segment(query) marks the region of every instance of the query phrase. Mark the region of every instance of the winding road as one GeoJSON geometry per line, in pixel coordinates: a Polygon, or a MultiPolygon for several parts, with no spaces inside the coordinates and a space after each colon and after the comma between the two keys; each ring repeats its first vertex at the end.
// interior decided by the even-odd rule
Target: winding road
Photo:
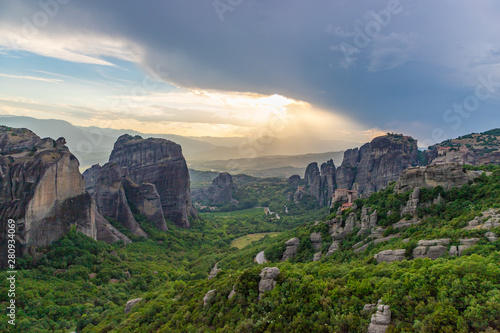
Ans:
{"type": "Polygon", "coordinates": [[[264,251],[259,252],[256,256],[255,259],[255,260],[258,264],[262,264],[267,262],[267,260],[266,260],[264,255],[264,251]]]}

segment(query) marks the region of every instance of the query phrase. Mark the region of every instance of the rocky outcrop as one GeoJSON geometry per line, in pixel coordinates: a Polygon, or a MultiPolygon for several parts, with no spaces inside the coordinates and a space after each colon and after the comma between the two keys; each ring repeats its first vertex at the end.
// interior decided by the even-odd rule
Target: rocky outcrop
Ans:
{"type": "Polygon", "coordinates": [[[124,308],[124,314],[126,314],[130,313],[133,307],[137,304],[143,300],[143,298],[138,298],[127,301],[127,302],[124,308]]]}
{"type": "Polygon", "coordinates": [[[265,292],[273,290],[275,287],[277,282],[274,280],[279,276],[280,272],[279,268],[275,267],[267,267],[262,269],[261,273],[258,275],[262,278],[261,279],[259,283],[259,300],[261,299],[265,292]]]}
{"type": "Polygon", "coordinates": [[[422,240],[418,241],[417,246],[413,251],[413,258],[428,258],[434,260],[444,255],[448,250],[447,246],[451,239],[435,239],[433,240],[422,240]]]}
{"type": "Polygon", "coordinates": [[[495,242],[499,239],[498,238],[494,232],[486,232],[484,236],[491,242],[495,242]]]}
{"type": "Polygon", "coordinates": [[[319,252],[315,253],[313,257],[313,261],[317,261],[321,260],[322,254],[322,252],[319,252]]]}
{"type": "Polygon", "coordinates": [[[41,139],[34,133],[26,129],[16,129],[0,126],[0,267],[5,267],[7,251],[6,246],[7,223],[8,219],[16,220],[16,242],[18,246],[16,250],[18,255],[28,253],[35,255],[34,248],[41,246],[46,246],[70,231],[71,226],[75,225],[77,230],[95,239],[97,232],[95,222],[95,204],[90,196],[85,191],[83,178],[79,171],[79,163],[75,156],[66,148],[64,138],[54,140],[49,138],[41,139]]]}
{"type": "Polygon", "coordinates": [[[222,270],[217,267],[218,263],[216,263],[210,272],[208,278],[210,280],[216,277],[216,275],[222,270]]]}
{"type": "Polygon", "coordinates": [[[419,187],[415,187],[411,194],[409,199],[407,202],[406,206],[402,208],[401,214],[402,216],[407,215],[411,215],[415,214],[418,206],[420,195],[420,189],[419,187]]]}
{"type": "Polygon", "coordinates": [[[372,315],[371,320],[367,333],[384,333],[386,332],[391,321],[391,313],[389,305],[385,305],[379,300],[377,305],[377,309],[376,313],[372,315]]]}
{"type": "Polygon", "coordinates": [[[440,186],[447,191],[454,187],[460,187],[480,176],[481,172],[465,170],[462,165],[455,163],[446,163],[444,164],[432,164],[425,167],[415,167],[409,168],[402,172],[395,186],[395,191],[398,193],[404,193],[407,191],[411,191],[417,187],[426,188],[440,186]]]}
{"type": "Polygon", "coordinates": [[[163,211],[166,218],[170,220],[179,227],[190,228],[189,216],[196,217],[196,212],[191,204],[190,191],[190,180],[186,162],[182,154],[181,146],[169,140],[152,138],[144,139],[139,136],[122,135],[116,142],[110,156],[110,162],[114,162],[121,168],[123,168],[123,175],[128,176],[137,184],[148,183],[154,184],[160,197],[163,211]]]}
{"type": "Polygon", "coordinates": [[[205,295],[203,299],[204,306],[206,306],[212,299],[214,297],[217,290],[215,289],[211,290],[209,290],[205,295]]]}
{"type": "Polygon", "coordinates": [[[340,247],[341,241],[337,240],[334,240],[330,246],[326,254],[327,257],[333,255],[340,247]]]}
{"type": "Polygon", "coordinates": [[[370,215],[369,212],[369,208],[365,206],[362,207],[361,216],[361,228],[359,232],[358,231],[358,235],[366,233],[368,233],[370,229],[375,228],[377,225],[377,220],[378,216],[377,214],[377,210],[374,210],[370,215]]]}
{"type": "Polygon", "coordinates": [[[124,188],[122,185],[122,178],[120,174],[120,169],[116,163],[107,163],[99,168],[95,167],[91,168],[89,173],[84,172],[84,178],[89,179],[87,188],[92,192],[96,203],[98,212],[102,215],[113,218],[136,236],[148,237],[134,217],[128,203],[124,188]],[[96,183],[91,183],[94,178],[96,183]]]}
{"type": "Polygon", "coordinates": [[[469,238],[467,239],[459,239],[459,245],[457,246],[451,246],[449,252],[450,256],[461,256],[463,253],[463,251],[478,243],[480,239],[478,238],[469,238]]]}
{"type": "Polygon", "coordinates": [[[336,186],[335,174],[336,170],[332,159],[321,165],[321,172],[316,162],[311,163],[307,166],[304,177],[308,193],[315,197],[321,207],[329,205],[336,186]]]}
{"type": "Polygon", "coordinates": [[[110,244],[121,240],[126,244],[132,242],[129,238],[119,231],[109,223],[106,219],[96,212],[95,216],[95,220],[97,232],[97,240],[100,240],[110,244]]]}
{"type": "Polygon", "coordinates": [[[417,141],[407,136],[392,134],[378,137],[358,149],[349,149],[344,154],[344,159],[342,164],[336,171],[336,177],[337,187],[357,190],[360,193],[370,193],[378,191],[386,187],[389,182],[397,180],[402,171],[412,166],[418,165],[418,154],[417,141]]]}
{"type": "Polygon", "coordinates": [[[237,187],[233,182],[232,176],[228,172],[223,172],[213,179],[211,186],[206,188],[196,189],[192,190],[191,195],[193,201],[197,202],[201,202],[209,204],[215,204],[230,203],[237,204],[237,201],[233,198],[233,194],[237,191],[237,187]]]}
{"type": "Polygon", "coordinates": [[[331,199],[335,189],[336,189],[336,168],[333,161],[331,159],[321,165],[321,179],[322,193],[324,204],[327,205],[329,204],[329,200],[331,199]]]}
{"type": "Polygon", "coordinates": [[[406,250],[404,249],[399,249],[395,250],[388,250],[382,251],[378,253],[374,256],[378,263],[384,262],[391,263],[397,261],[401,261],[405,259],[405,254],[406,250]]]}
{"type": "Polygon", "coordinates": [[[229,295],[228,294],[228,299],[230,300],[236,295],[235,286],[233,286],[233,287],[229,295]]]}
{"type": "Polygon", "coordinates": [[[320,251],[322,246],[322,242],[321,244],[322,238],[321,233],[312,233],[310,236],[311,243],[314,250],[316,251],[320,251]]]}
{"type": "Polygon", "coordinates": [[[468,226],[464,228],[468,230],[473,229],[484,229],[488,230],[492,228],[500,227],[500,210],[490,209],[482,212],[481,216],[477,216],[472,220],[468,222],[468,226]]]}
{"type": "Polygon", "coordinates": [[[146,218],[156,226],[159,230],[164,231],[168,230],[163,211],[160,197],[155,185],[151,183],[143,183],[139,185],[134,182],[128,177],[122,177],[122,184],[124,188],[127,199],[130,205],[133,205],[138,212],[146,216],[146,218]]]}
{"type": "Polygon", "coordinates": [[[300,242],[298,238],[292,238],[285,243],[286,247],[286,249],[284,253],[283,254],[282,261],[286,261],[287,260],[295,257],[297,253],[298,249],[299,243],[300,242]]]}

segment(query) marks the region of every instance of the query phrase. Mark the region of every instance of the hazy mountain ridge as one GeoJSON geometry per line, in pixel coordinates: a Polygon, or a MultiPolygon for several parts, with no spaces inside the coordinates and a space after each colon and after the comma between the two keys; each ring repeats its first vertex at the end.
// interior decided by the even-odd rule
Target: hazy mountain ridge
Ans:
{"type": "MultiPolygon", "coordinates": [[[[152,137],[168,139],[182,146],[183,154],[191,168],[198,168],[202,170],[208,170],[215,169],[219,171],[238,172],[237,169],[220,169],[223,165],[227,166],[236,163],[253,166],[240,171],[259,176],[278,176],[285,177],[295,173],[302,173],[308,163],[301,162],[306,156],[297,156],[299,161],[295,161],[294,155],[305,155],[313,153],[324,154],[329,151],[354,147],[360,144],[349,142],[321,140],[311,137],[305,138],[297,136],[286,138],[262,138],[251,140],[245,138],[187,137],[177,135],[141,133],[137,131],[124,129],[119,130],[95,127],[79,127],[62,120],[0,115],[0,124],[12,127],[23,128],[28,128],[42,137],[65,137],[68,147],[79,160],[82,170],[98,163],[102,165],[107,162],[116,139],[124,134],[139,135],[145,138],[152,137]],[[265,156],[273,158],[279,155],[273,165],[269,166],[270,160],[251,159],[265,156]],[[206,166],[202,165],[207,161],[216,161],[206,166]],[[263,169],[274,169],[267,172],[263,169]],[[282,162],[277,162],[280,158],[282,162]]],[[[336,151],[331,157],[337,163],[341,163],[342,159],[336,151]]],[[[322,158],[318,155],[311,158],[322,158]]]]}

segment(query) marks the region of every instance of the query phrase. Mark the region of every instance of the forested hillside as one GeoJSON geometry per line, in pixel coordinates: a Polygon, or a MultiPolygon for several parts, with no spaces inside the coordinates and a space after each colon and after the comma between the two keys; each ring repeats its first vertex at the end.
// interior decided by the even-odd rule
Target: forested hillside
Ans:
{"type": "MultiPolygon", "coordinates": [[[[338,215],[336,210],[305,210],[297,215],[285,216],[278,220],[258,209],[226,213],[203,213],[190,230],[181,230],[169,224],[169,231],[160,232],[142,216],[135,217],[151,237],[147,240],[128,234],[135,242],[126,246],[122,242],[111,245],[96,241],[74,231],[46,249],[38,260],[24,256],[18,278],[19,321],[16,328],[23,332],[73,331],[86,332],[366,332],[375,309],[364,305],[380,302],[389,306],[392,316],[387,332],[497,332],[500,328],[500,246],[498,221],[494,223],[490,215],[500,213],[500,167],[479,167],[487,170],[475,182],[447,191],[440,187],[420,190],[418,209],[402,216],[398,212],[412,200],[412,192],[397,194],[392,183],[387,189],[355,202],[355,206],[338,215]],[[348,219],[362,219],[368,208],[377,212],[377,227],[370,234],[357,227],[343,236],[336,251],[313,262],[316,252],[327,253],[338,234],[332,231],[336,223],[346,226],[348,219]],[[444,240],[446,250],[436,259],[417,255],[422,241],[444,240]],[[273,237],[266,236],[240,250],[230,246],[231,241],[246,234],[271,231],[280,233],[273,237]],[[258,292],[263,267],[278,267],[274,290],[258,292]],[[390,263],[379,260],[381,251],[403,249],[403,257],[390,263]],[[299,244],[293,257],[282,262],[287,240],[298,237],[299,244]],[[128,313],[124,313],[125,302],[137,298],[143,298],[128,313]],[[269,261],[261,266],[253,260],[261,250],[269,261]],[[215,263],[222,270],[211,279],[207,278],[215,263]],[[373,232],[381,232],[382,242],[372,241],[373,232]],[[461,247],[464,240],[477,239],[471,246],[461,247]],[[312,233],[321,235],[319,244],[312,242],[312,233]],[[460,249],[460,256],[452,251],[454,247],[460,249]]],[[[5,311],[6,303],[1,303],[1,310],[5,311]]]]}

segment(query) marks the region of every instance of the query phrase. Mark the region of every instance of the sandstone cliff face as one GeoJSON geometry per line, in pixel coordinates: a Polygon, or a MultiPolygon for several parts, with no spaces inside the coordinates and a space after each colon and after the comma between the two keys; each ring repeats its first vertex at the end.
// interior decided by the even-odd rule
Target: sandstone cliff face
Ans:
{"type": "Polygon", "coordinates": [[[0,240],[1,247],[0,266],[5,266],[6,244],[6,223],[8,219],[15,219],[17,227],[18,254],[33,253],[36,247],[47,245],[56,240],[69,231],[72,225],[76,225],[77,230],[91,237],[96,238],[95,212],[95,205],[91,197],[85,192],[83,179],[79,171],[79,163],[75,156],[71,154],[65,144],[65,140],[61,138],[55,141],[49,138],[41,139],[32,132],[26,129],[13,129],[2,126],[0,132],[0,240]]]}
{"type": "Polygon", "coordinates": [[[232,176],[228,172],[223,172],[213,179],[211,186],[206,188],[196,189],[191,192],[192,200],[199,202],[206,202],[210,204],[233,203],[237,203],[233,196],[237,189],[236,185],[233,182],[232,176]]]}
{"type": "Polygon", "coordinates": [[[186,228],[190,227],[188,216],[196,217],[196,212],[191,204],[189,175],[186,162],[182,154],[181,146],[168,140],[150,138],[146,140],[139,136],[122,135],[116,142],[110,157],[110,162],[116,163],[119,167],[124,168],[132,180],[137,184],[148,183],[154,184],[160,197],[163,211],[165,217],[173,222],[178,226],[186,228]]]}
{"type": "Polygon", "coordinates": [[[402,171],[409,167],[414,166],[418,164],[418,152],[417,143],[414,139],[400,135],[392,134],[375,138],[371,142],[364,145],[359,149],[352,149],[345,152],[344,159],[342,166],[337,169],[336,175],[337,187],[342,188],[354,189],[361,193],[370,193],[378,191],[386,187],[389,182],[397,180],[402,171]]]}
{"type": "Polygon", "coordinates": [[[308,193],[316,198],[321,208],[322,207],[329,204],[333,194],[336,187],[335,171],[335,167],[333,160],[329,160],[329,161],[321,165],[321,172],[316,162],[311,163],[307,166],[304,177],[304,180],[306,184],[308,193]]]}
{"type": "Polygon", "coordinates": [[[139,213],[144,214],[149,221],[155,224],[158,229],[164,231],[168,230],[165,220],[161,203],[161,199],[154,184],[148,183],[143,183],[139,185],[134,182],[128,177],[122,177],[122,184],[124,188],[127,199],[135,206],[139,213]]]}
{"type": "Polygon", "coordinates": [[[441,164],[432,164],[425,167],[417,167],[406,169],[400,176],[396,184],[395,189],[396,193],[403,193],[415,189],[416,187],[425,188],[441,186],[446,190],[456,187],[462,186],[473,180],[480,175],[480,172],[465,170],[462,165],[455,163],[443,163],[441,164]]]}
{"type": "Polygon", "coordinates": [[[110,217],[116,220],[135,235],[147,238],[147,234],[142,230],[139,224],[135,219],[129,206],[121,180],[120,170],[116,163],[108,163],[101,167],[94,167],[84,173],[85,180],[88,180],[88,191],[92,192],[94,198],[97,206],[98,211],[101,215],[110,217]],[[95,177],[95,183],[91,182],[95,177]]]}

